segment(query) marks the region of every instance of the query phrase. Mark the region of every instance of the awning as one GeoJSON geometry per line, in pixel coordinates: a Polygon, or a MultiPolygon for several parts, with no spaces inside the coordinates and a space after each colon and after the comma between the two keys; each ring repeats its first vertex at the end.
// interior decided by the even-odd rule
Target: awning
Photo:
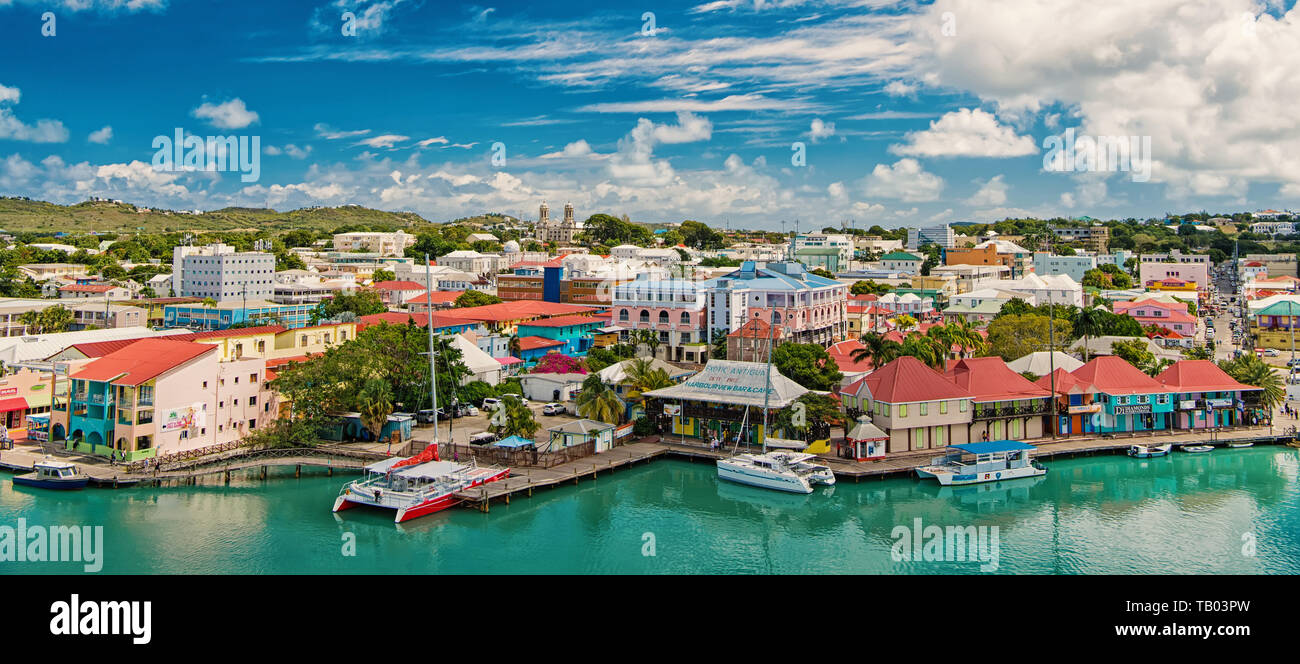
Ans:
{"type": "Polygon", "coordinates": [[[29,406],[25,398],[21,397],[14,397],[0,400],[0,412],[9,412],[19,410],[25,410],[29,408],[29,406]]]}

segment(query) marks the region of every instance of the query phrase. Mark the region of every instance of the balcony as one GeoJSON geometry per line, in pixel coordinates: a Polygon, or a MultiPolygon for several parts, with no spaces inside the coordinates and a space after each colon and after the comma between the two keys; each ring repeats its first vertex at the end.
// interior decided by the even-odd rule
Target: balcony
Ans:
{"type": "Polygon", "coordinates": [[[100,405],[110,405],[114,403],[114,400],[112,396],[106,396],[103,394],[94,394],[90,396],[89,403],[100,405]]]}
{"type": "Polygon", "coordinates": [[[976,408],[973,412],[973,420],[983,420],[1016,417],[1041,416],[1049,413],[1049,405],[1045,400],[1030,405],[976,408]]]}

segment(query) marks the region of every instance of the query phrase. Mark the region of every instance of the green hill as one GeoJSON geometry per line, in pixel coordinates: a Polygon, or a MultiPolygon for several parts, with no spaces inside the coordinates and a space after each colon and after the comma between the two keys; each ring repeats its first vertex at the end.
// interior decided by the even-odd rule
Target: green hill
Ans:
{"type": "Polygon", "coordinates": [[[11,233],[34,232],[142,231],[148,233],[175,232],[179,231],[282,230],[302,229],[331,231],[344,225],[383,226],[408,230],[431,223],[415,213],[405,212],[388,212],[357,206],[307,208],[283,212],[260,208],[228,208],[196,214],[139,208],[129,203],[91,201],[65,206],[46,202],[16,198],[0,198],[0,229],[11,233]]]}

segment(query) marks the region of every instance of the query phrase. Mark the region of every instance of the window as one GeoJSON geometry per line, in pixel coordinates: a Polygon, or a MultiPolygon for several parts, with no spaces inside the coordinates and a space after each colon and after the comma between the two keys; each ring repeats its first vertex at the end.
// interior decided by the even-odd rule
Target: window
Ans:
{"type": "Polygon", "coordinates": [[[665,311],[660,311],[658,319],[659,323],[664,324],[669,323],[669,314],[665,311]]]}
{"type": "Polygon", "coordinates": [[[640,311],[639,318],[639,322],[644,323],[648,323],[650,319],[648,310],[644,309],[640,311]]]}
{"type": "Polygon", "coordinates": [[[690,320],[690,316],[688,312],[683,311],[680,316],[680,323],[684,325],[689,325],[691,321],[690,320]]]}
{"type": "Polygon", "coordinates": [[[928,404],[922,402],[919,406],[919,416],[926,416],[928,413],[928,404]]]}
{"type": "Polygon", "coordinates": [[[624,309],[620,311],[619,318],[621,322],[629,322],[629,315],[628,310],[624,309]]]}
{"type": "Polygon", "coordinates": [[[944,401],[939,403],[940,409],[940,414],[947,414],[948,410],[948,401],[944,401]]]}
{"type": "Polygon", "coordinates": [[[959,412],[967,412],[968,406],[968,401],[963,399],[964,400],[959,400],[959,412]]]}
{"type": "Polygon", "coordinates": [[[256,419],[251,419],[248,421],[248,425],[249,429],[255,429],[256,427],[256,419]]]}
{"type": "Polygon", "coordinates": [[[944,445],[944,427],[934,427],[934,439],[936,447],[944,445]]]}
{"type": "Polygon", "coordinates": [[[914,438],[915,442],[915,448],[919,449],[924,447],[924,428],[919,428],[915,430],[914,438]]]}
{"type": "Polygon", "coordinates": [[[207,389],[208,385],[208,383],[207,381],[203,381],[202,384],[203,389],[207,389]]]}
{"type": "Polygon", "coordinates": [[[251,373],[249,379],[251,383],[255,383],[257,380],[257,374],[255,373],[251,373]]]}
{"type": "Polygon", "coordinates": [[[899,407],[899,417],[902,418],[907,417],[908,408],[907,404],[901,404],[899,407]]]}

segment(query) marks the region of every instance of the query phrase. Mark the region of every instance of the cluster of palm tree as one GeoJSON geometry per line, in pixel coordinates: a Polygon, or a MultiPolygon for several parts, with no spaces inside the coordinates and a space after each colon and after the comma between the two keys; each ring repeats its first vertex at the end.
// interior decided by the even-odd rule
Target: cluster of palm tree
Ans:
{"type": "Polygon", "coordinates": [[[645,346],[649,353],[649,357],[655,357],[658,349],[662,343],[659,336],[658,332],[648,329],[642,329],[634,332],[632,340],[636,345],[641,345],[645,346]]]}
{"type": "Polygon", "coordinates": [[[911,356],[938,370],[943,370],[955,347],[959,359],[988,353],[988,344],[982,335],[966,319],[958,319],[945,325],[933,325],[923,334],[908,334],[901,343],[872,332],[864,333],[861,338],[862,348],[854,351],[851,358],[855,363],[869,359],[876,368],[902,356],[911,356]]]}
{"type": "Polygon", "coordinates": [[[56,333],[66,331],[74,318],[72,311],[60,303],[41,310],[34,310],[23,312],[19,317],[19,321],[25,325],[29,334],[56,333]]]}
{"type": "MultiPolygon", "coordinates": [[[[585,379],[581,391],[576,400],[576,406],[580,416],[612,424],[618,424],[622,422],[625,412],[624,401],[620,399],[613,387],[603,382],[597,374],[592,374],[585,379]]],[[[644,410],[647,399],[645,393],[671,386],[674,382],[665,370],[654,366],[651,358],[635,358],[626,365],[624,371],[626,375],[622,383],[627,389],[625,395],[628,400],[639,401],[644,410]]]]}
{"type": "Polygon", "coordinates": [[[536,421],[530,408],[524,405],[517,395],[505,394],[502,398],[501,417],[494,416],[490,419],[492,431],[503,438],[514,435],[531,440],[541,425],[536,421]]]}
{"type": "Polygon", "coordinates": [[[1261,406],[1270,410],[1285,400],[1285,387],[1281,378],[1272,368],[1252,352],[1233,359],[1220,362],[1219,366],[1235,380],[1240,383],[1261,388],[1261,392],[1244,394],[1248,397],[1252,394],[1257,395],[1258,402],[1261,406]]]}
{"type": "Polygon", "coordinates": [[[379,441],[383,430],[393,410],[393,399],[392,390],[388,382],[377,378],[373,378],[365,382],[362,389],[358,394],[357,400],[362,424],[372,435],[375,441],[379,441]]]}

